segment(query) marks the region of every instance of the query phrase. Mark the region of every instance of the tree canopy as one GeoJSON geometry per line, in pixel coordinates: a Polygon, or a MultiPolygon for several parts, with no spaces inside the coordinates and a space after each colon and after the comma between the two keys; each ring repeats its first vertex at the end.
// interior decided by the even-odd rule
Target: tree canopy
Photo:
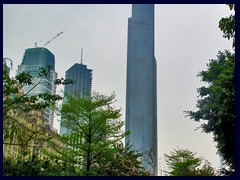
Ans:
{"type": "MultiPolygon", "coordinates": [[[[232,14],[228,17],[223,17],[219,22],[219,27],[220,29],[223,33],[223,37],[228,39],[228,40],[232,38],[233,40],[232,47],[235,48],[235,14],[232,14]]],[[[234,10],[235,12],[235,4],[228,4],[228,5],[230,9],[230,10],[234,10]]]]}
{"type": "Polygon", "coordinates": [[[235,150],[235,53],[226,50],[223,52],[219,52],[216,59],[212,59],[208,64],[208,69],[205,71],[201,71],[198,75],[206,85],[198,88],[199,98],[196,105],[198,109],[197,111],[186,111],[186,114],[192,119],[199,122],[201,120],[205,121],[200,127],[204,132],[209,133],[213,132],[214,140],[217,144],[218,154],[224,159],[225,163],[230,169],[228,170],[230,174],[234,174],[235,168],[235,157],[236,159],[235,150]]]}
{"type": "MultiPolygon", "coordinates": [[[[217,144],[217,149],[219,154],[223,160],[224,168],[223,167],[224,174],[229,175],[235,175],[235,160],[236,156],[235,147],[236,147],[235,142],[235,85],[235,13],[227,17],[223,17],[219,22],[219,28],[223,33],[223,37],[228,39],[233,39],[232,48],[233,46],[233,53],[229,50],[221,51],[218,52],[217,59],[211,59],[207,66],[207,70],[201,71],[198,75],[201,79],[207,85],[198,88],[198,99],[196,107],[199,109],[196,111],[185,111],[186,114],[192,119],[199,122],[201,120],[206,121],[198,128],[202,128],[203,132],[209,133],[213,133],[214,140],[217,144]]],[[[227,4],[231,10],[235,10],[235,4],[227,4]]]]}
{"type": "Polygon", "coordinates": [[[187,149],[173,149],[175,150],[171,151],[169,155],[167,154],[165,154],[165,159],[169,170],[167,171],[165,171],[168,176],[213,176],[215,175],[214,168],[212,168],[210,163],[203,158],[201,157],[195,157],[196,153],[194,153],[190,151],[187,149]]]}

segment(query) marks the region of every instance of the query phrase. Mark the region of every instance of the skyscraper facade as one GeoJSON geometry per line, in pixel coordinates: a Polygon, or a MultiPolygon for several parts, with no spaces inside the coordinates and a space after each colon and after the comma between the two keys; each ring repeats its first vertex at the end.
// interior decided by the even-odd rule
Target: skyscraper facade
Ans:
{"type": "MultiPolygon", "coordinates": [[[[87,68],[87,66],[82,64],[76,63],[66,71],[66,73],[65,78],[69,78],[76,82],[73,84],[68,84],[64,86],[64,94],[68,94],[74,97],[75,96],[79,96],[81,97],[86,96],[90,96],[91,95],[92,83],[92,70],[87,68]]],[[[61,126],[60,127],[60,134],[63,134],[67,132],[67,130],[65,127],[61,126]]]]}
{"type": "MultiPolygon", "coordinates": [[[[37,95],[40,93],[56,94],[56,85],[52,82],[57,79],[57,72],[55,72],[55,57],[52,52],[45,48],[39,47],[41,48],[32,48],[26,49],[23,57],[22,62],[18,67],[17,74],[18,74],[24,71],[29,73],[32,75],[33,79],[33,85],[29,86],[24,86],[23,88],[23,92],[26,93],[38,82],[39,82],[40,78],[38,78],[39,68],[42,67],[46,68],[47,66],[51,66],[50,74],[42,79],[40,84],[39,84],[27,94],[30,96],[33,95],[37,95]]],[[[45,112],[46,125],[53,129],[54,114],[54,110],[50,109],[51,108],[47,108],[43,111],[45,112]]]]}
{"type": "Polygon", "coordinates": [[[126,106],[126,130],[130,131],[130,135],[125,138],[125,143],[130,143],[134,149],[143,153],[141,159],[143,167],[157,175],[157,93],[156,62],[154,54],[154,4],[132,4],[132,17],[128,19],[128,32],[127,55],[127,73],[126,106]]]}
{"type": "Polygon", "coordinates": [[[75,81],[75,83],[73,84],[68,84],[64,86],[64,93],[67,93],[74,97],[75,95],[82,96],[89,95],[91,94],[92,82],[92,70],[87,68],[87,66],[82,64],[76,63],[73,66],[66,71],[66,78],[69,78],[75,81]]]}

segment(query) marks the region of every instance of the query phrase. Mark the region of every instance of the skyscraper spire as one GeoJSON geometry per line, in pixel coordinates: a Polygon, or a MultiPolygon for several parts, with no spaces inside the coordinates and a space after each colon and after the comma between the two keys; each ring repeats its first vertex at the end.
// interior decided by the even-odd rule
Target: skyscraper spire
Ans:
{"type": "Polygon", "coordinates": [[[81,65],[83,61],[83,48],[81,48],[81,65]]]}

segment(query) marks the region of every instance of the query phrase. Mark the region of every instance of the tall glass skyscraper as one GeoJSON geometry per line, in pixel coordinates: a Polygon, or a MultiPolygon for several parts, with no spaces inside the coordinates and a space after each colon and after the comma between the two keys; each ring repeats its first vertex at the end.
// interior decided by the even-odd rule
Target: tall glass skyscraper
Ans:
{"type": "MultiPolygon", "coordinates": [[[[92,70],[87,68],[87,66],[82,64],[76,63],[66,71],[66,73],[65,78],[69,78],[76,82],[73,84],[68,84],[64,86],[64,94],[68,94],[74,97],[75,96],[79,96],[81,97],[86,96],[90,96],[91,95],[92,83],[92,70]]],[[[67,130],[65,127],[61,126],[60,127],[60,134],[63,134],[67,132],[67,130]]]]}
{"type": "Polygon", "coordinates": [[[78,95],[79,96],[91,95],[92,81],[92,70],[87,68],[87,66],[82,64],[76,63],[66,71],[66,78],[69,78],[75,81],[75,83],[73,84],[68,84],[64,86],[64,93],[70,94],[72,96],[78,95]]]}
{"type": "Polygon", "coordinates": [[[130,143],[134,149],[143,153],[141,161],[144,168],[151,171],[157,176],[157,81],[156,62],[154,54],[154,4],[132,4],[132,17],[128,19],[128,33],[127,56],[127,69],[126,104],[126,130],[130,131],[130,135],[125,138],[125,143],[130,143]]]}
{"type": "MultiPolygon", "coordinates": [[[[57,79],[57,72],[55,72],[55,58],[52,52],[45,48],[39,47],[41,48],[32,48],[26,49],[23,57],[22,62],[18,67],[17,74],[18,74],[24,71],[30,73],[33,77],[33,84],[37,83],[39,80],[38,76],[39,70],[40,67],[44,67],[51,66],[50,74],[42,79],[40,84],[38,85],[32,90],[27,94],[30,95],[36,95],[40,93],[43,93],[56,94],[56,85],[52,82],[57,79]]],[[[54,114],[54,110],[50,109],[51,108],[46,108],[45,111],[46,124],[52,129],[53,129],[54,114]]],[[[24,93],[26,93],[34,86],[32,85],[30,86],[24,86],[23,89],[24,93]]]]}

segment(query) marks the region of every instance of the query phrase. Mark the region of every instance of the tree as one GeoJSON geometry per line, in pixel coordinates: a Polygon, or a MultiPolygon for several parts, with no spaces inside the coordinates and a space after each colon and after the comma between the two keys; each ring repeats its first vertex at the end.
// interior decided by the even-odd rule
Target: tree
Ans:
{"type": "Polygon", "coordinates": [[[203,123],[200,127],[204,132],[209,133],[213,132],[214,140],[217,144],[217,148],[220,155],[224,160],[229,169],[228,172],[229,174],[233,175],[235,171],[235,109],[235,53],[226,50],[223,52],[219,52],[217,58],[218,59],[212,59],[208,64],[208,69],[205,71],[201,71],[198,75],[202,80],[208,84],[199,88],[198,87],[199,99],[197,102],[197,106],[198,110],[196,112],[190,111],[186,111],[187,116],[196,121],[204,120],[207,123],[203,123]]]}
{"type": "Polygon", "coordinates": [[[68,133],[64,134],[61,138],[66,147],[60,154],[58,158],[75,165],[75,167],[79,168],[84,175],[94,175],[93,166],[103,159],[103,154],[110,150],[108,149],[113,146],[118,142],[124,137],[125,137],[126,133],[122,132],[121,129],[124,123],[120,118],[120,109],[114,109],[112,104],[114,101],[115,95],[107,96],[101,95],[97,93],[93,93],[91,97],[90,96],[80,97],[81,96],[73,97],[67,94],[65,103],[63,103],[61,113],[63,121],[62,121],[61,125],[68,129],[68,133]]]}
{"type": "Polygon", "coordinates": [[[64,168],[65,167],[61,166],[55,162],[54,162],[47,158],[35,158],[33,161],[32,158],[24,158],[26,159],[18,158],[4,157],[3,166],[3,175],[6,176],[59,176],[70,175],[68,174],[74,175],[74,174],[73,170],[64,168]]]}
{"type": "MultiPolygon", "coordinates": [[[[218,52],[217,59],[215,60],[213,59],[207,64],[208,68],[206,71],[202,71],[197,75],[208,85],[198,88],[199,98],[196,105],[199,110],[195,112],[191,111],[184,111],[192,120],[198,121],[203,120],[208,121],[200,126],[204,132],[208,133],[212,132],[214,137],[214,141],[217,142],[217,148],[219,154],[223,160],[225,166],[223,170],[226,175],[235,175],[235,157],[236,159],[235,150],[235,14],[232,14],[228,17],[222,18],[219,22],[219,27],[223,33],[223,37],[229,39],[233,38],[233,43],[232,45],[234,53],[231,53],[228,49],[223,52],[218,52]]],[[[235,4],[228,4],[230,10],[235,10],[235,4]]]]}
{"type": "Polygon", "coordinates": [[[168,167],[169,171],[164,171],[170,176],[213,176],[215,175],[214,168],[212,168],[210,163],[203,158],[199,157],[195,157],[196,153],[194,153],[190,151],[187,149],[173,149],[175,150],[171,151],[169,155],[165,154],[166,163],[168,167]]]}
{"type": "MultiPolygon", "coordinates": [[[[222,32],[223,30],[223,37],[228,39],[228,40],[232,38],[233,40],[233,42],[232,47],[235,48],[235,14],[231,14],[229,17],[225,17],[220,20],[219,23],[219,27],[222,32]]],[[[235,12],[235,4],[228,4],[228,5],[230,9],[230,10],[234,10],[235,12]]]]}

